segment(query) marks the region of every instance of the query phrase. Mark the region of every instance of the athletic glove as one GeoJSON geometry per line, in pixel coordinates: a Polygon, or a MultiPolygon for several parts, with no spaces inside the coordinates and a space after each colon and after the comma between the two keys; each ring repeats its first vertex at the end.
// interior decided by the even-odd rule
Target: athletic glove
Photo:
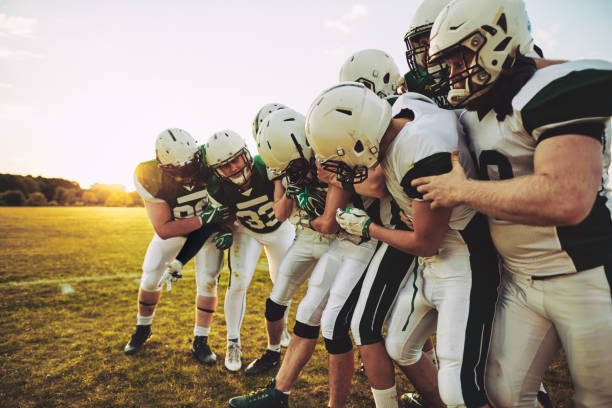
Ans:
{"type": "Polygon", "coordinates": [[[205,225],[214,223],[218,223],[225,220],[230,217],[230,213],[229,208],[224,206],[215,207],[209,204],[199,216],[202,225],[205,225]]]}
{"type": "Polygon", "coordinates": [[[325,197],[322,197],[314,190],[307,184],[303,189],[303,191],[296,195],[295,200],[298,206],[305,211],[313,219],[323,214],[325,207],[325,197]]]}
{"type": "Polygon", "coordinates": [[[230,230],[222,230],[213,237],[213,241],[214,241],[217,248],[222,251],[226,249],[230,248],[233,242],[233,238],[232,231],[230,230]]]}
{"type": "Polygon", "coordinates": [[[364,210],[356,208],[346,208],[346,210],[337,209],[336,214],[336,219],[341,228],[351,234],[359,236],[365,239],[370,239],[369,230],[369,226],[372,222],[372,220],[364,210]]]}
{"type": "Polygon", "coordinates": [[[163,287],[164,281],[167,286],[167,291],[171,291],[172,286],[172,282],[176,282],[182,278],[182,274],[181,273],[183,265],[181,262],[175,259],[170,262],[166,264],[166,268],[160,280],[157,285],[159,287],[163,287]]]}
{"type": "Polygon", "coordinates": [[[292,199],[296,198],[299,194],[303,192],[304,189],[303,186],[297,184],[289,183],[285,189],[285,193],[287,197],[292,199]]]}

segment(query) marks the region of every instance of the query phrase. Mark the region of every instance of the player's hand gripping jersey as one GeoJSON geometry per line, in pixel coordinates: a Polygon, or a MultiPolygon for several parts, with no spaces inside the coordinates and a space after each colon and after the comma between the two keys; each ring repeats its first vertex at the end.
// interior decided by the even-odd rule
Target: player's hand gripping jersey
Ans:
{"type": "Polygon", "coordinates": [[[209,193],[213,200],[222,205],[229,207],[235,214],[240,223],[250,230],[257,233],[268,233],[277,230],[281,224],[275,217],[273,208],[274,202],[274,184],[270,179],[265,165],[259,156],[254,156],[253,163],[251,184],[250,188],[243,192],[238,189],[235,184],[227,181],[221,181],[215,176],[211,177],[207,184],[209,193]]]}
{"type": "MultiPolygon", "coordinates": [[[[608,182],[608,169],[610,161],[610,138],[603,136],[604,127],[608,127],[612,108],[610,97],[612,93],[612,64],[604,61],[584,60],[555,65],[538,70],[512,100],[513,113],[499,123],[493,110],[487,113],[465,112],[460,119],[470,131],[470,135],[479,165],[481,178],[487,180],[502,180],[533,173],[534,151],[539,142],[547,138],[565,134],[584,134],[600,139],[603,145],[604,163],[600,189],[590,214],[579,225],[551,227],[528,226],[489,217],[490,230],[496,247],[504,259],[504,265],[511,272],[542,276],[572,273],[608,263],[612,260],[612,244],[611,197],[608,182]]],[[[572,200],[572,197],[559,197],[560,200],[572,200]]]]}
{"type": "Polygon", "coordinates": [[[200,215],[208,203],[208,194],[204,183],[199,183],[192,186],[185,186],[178,182],[172,177],[162,172],[158,165],[156,159],[140,163],[135,170],[134,175],[134,184],[139,195],[145,200],[154,203],[166,202],[170,207],[172,220],[187,218],[200,215]]]}

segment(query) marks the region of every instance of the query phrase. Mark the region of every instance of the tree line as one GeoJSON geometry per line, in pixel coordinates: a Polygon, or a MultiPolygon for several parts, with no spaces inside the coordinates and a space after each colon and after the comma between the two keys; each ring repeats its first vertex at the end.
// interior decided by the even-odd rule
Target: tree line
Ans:
{"type": "Polygon", "coordinates": [[[90,189],[82,189],[78,182],[57,178],[51,178],[5,174],[0,174],[0,206],[51,206],[55,205],[66,206],[105,206],[118,207],[143,206],[142,200],[136,191],[130,192],[125,192],[125,188],[121,185],[93,184],[90,189]]]}

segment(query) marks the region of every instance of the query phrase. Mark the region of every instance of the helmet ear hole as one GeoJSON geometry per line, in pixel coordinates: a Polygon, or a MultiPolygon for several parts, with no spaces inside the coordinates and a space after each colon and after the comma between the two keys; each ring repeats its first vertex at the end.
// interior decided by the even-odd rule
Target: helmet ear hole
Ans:
{"type": "Polygon", "coordinates": [[[354,151],[358,153],[360,153],[364,151],[364,147],[361,141],[357,141],[354,146],[354,151]]]}
{"type": "Polygon", "coordinates": [[[384,83],[387,84],[389,83],[390,79],[390,74],[388,73],[387,72],[383,78],[384,83]]]}

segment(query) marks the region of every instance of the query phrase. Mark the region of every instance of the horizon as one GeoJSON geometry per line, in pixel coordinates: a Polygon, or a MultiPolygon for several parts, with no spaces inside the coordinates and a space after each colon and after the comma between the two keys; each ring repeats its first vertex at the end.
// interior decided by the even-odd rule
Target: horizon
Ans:
{"type": "MultiPolygon", "coordinates": [[[[136,0],[131,2],[112,0],[103,3],[62,0],[50,3],[33,0],[4,0],[0,8],[0,173],[37,176],[75,181],[85,190],[93,184],[120,184],[133,192],[132,173],[138,163],[154,158],[154,138],[166,127],[179,127],[188,130],[201,144],[213,133],[222,129],[233,129],[244,137],[252,152],[256,152],[250,125],[260,107],[271,102],[282,103],[304,113],[319,92],[337,81],[341,64],[354,52],[368,48],[382,49],[392,56],[403,74],[407,69],[403,38],[412,15],[420,1],[392,1],[381,5],[371,1],[341,1],[330,3],[319,0],[305,4],[273,0],[262,5],[240,0],[220,4],[187,0],[173,2],[136,0]]],[[[569,0],[553,1],[526,0],[536,43],[542,47],[547,58],[556,59],[596,58],[612,60],[612,31],[606,17],[612,14],[612,2],[601,0],[578,3],[569,0]]]]}

